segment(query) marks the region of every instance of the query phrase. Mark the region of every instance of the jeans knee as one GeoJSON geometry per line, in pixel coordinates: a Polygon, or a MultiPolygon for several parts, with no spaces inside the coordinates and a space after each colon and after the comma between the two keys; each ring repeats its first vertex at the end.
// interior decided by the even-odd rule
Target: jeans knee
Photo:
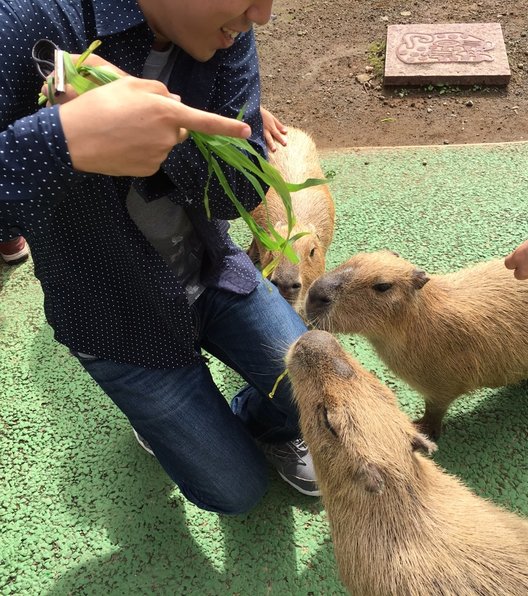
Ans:
{"type": "Polygon", "coordinates": [[[244,514],[250,511],[260,502],[267,490],[269,482],[267,473],[263,474],[255,474],[250,478],[244,477],[241,482],[223,483],[222,486],[216,486],[213,491],[200,495],[185,487],[179,486],[182,492],[186,498],[200,508],[205,510],[227,515],[237,515],[244,514]]]}
{"type": "Polygon", "coordinates": [[[223,511],[218,511],[227,515],[238,515],[247,513],[253,509],[262,499],[268,488],[268,477],[262,479],[262,482],[258,485],[253,486],[245,493],[237,495],[237,498],[232,498],[224,504],[223,511]]]}

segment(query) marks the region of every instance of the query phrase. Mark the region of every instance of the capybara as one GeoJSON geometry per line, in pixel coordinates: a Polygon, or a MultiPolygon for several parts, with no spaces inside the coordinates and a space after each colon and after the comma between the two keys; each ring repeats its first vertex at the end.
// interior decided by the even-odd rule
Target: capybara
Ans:
{"type": "Polygon", "coordinates": [[[472,493],[457,477],[450,475],[419,451],[431,453],[436,445],[422,435],[399,408],[395,395],[342,348],[334,336],[325,331],[307,331],[288,350],[286,362],[295,400],[299,408],[301,431],[312,455],[316,474],[330,525],[337,565],[342,581],[354,596],[517,596],[528,594],[528,521],[472,493]]]}
{"type": "Polygon", "coordinates": [[[393,372],[422,394],[426,403],[424,416],[416,423],[433,439],[440,435],[444,415],[451,402],[460,395],[482,387],[496,387],[518,382],[528,377],[528,283],[516,280],[511,271],[507,270],[502,259],[485,262],[453,273],[430,276],[393,252],[385,250],[372,253],[358,253],[340,266],[324,275],[313,283],[306,297],[307,317],[315,327],[335,332],[362,334],[371,342],[381,358],[393,372]]]}
{"type": "MultiPolygon", "coordinates": [[[[300,259],[299,264],[293,264],[283,255],[268,279],[277,286],[279,291],[297,310],[301,311],[306,292],[311,283],[325,271],[326,252],[333,238],[335,213],[333,200],[327,183],[291,193],[292,207],[296,222],[291,234],[292,236],[299,232],[308,232],[308,234],[298,239],[293,246],[300,259]]],[[[287,137],[287,146],[278,145],[276,152],[268,154],[270,163],[277,168],[287,182],[300,183],[309,178],[323,179],[324,175],[321,168],[315,144],[310,135],[300,129],[289,127],[287,137]]],[[[266,195],[267,209],[263,203],[250,213],[258,224],[268,230],[268,219],[282,237],[287,237],[287,216],[282,200],[272,187],[266,195]]],[[[280,254],[267,249],[255,238],[248,251],[254,261],[260,261],[262,269],[280,254]]]]}

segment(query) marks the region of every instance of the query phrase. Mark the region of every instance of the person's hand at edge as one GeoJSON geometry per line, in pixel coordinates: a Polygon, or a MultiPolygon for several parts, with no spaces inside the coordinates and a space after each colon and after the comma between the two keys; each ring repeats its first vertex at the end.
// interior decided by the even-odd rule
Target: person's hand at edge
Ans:
{"type": "Polygon", "coordinates": [[[261,106],[260,110],[263,122],[264,138],[269,151],[274,152],[278,149],[277,148],[275,141],[284,146],[287,146],[287,127],[280,122],[273,114],[263,107],[261,106]]]}
{"type": "Polygon", "coordinates": [[[528,239],[522,243],[504,259],[504,263],[507,269],[513,270],[514,277],[519,280],[524,280],[528,279],[528,239]]]}

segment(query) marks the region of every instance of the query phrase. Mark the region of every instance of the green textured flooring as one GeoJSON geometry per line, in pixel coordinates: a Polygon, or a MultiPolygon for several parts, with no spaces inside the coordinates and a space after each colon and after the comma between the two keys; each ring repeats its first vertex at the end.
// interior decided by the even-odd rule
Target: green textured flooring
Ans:
{"type": "MultiPolygon", "coordinates": [[[[269,493],[252,513],[232,518],[205,513],[184,500],[152,458],[138,446],[123,416],[85,374],[63,346],[56,344],[43,318],[40,289],[29,262],[15,268],[0,267],[0,460],[0,594],[91,594],[300,595],[344,595],[337,576],[327,522],[319,501],[298,494],[274,474],[269,493]]],[[[528,236],[528,144],[492,146],[382,149],[323,155],[323,164],[336,201],[337,229],[328,264],[332,268],[356,251],[389,247],[432,273],[449,271],[480,260],[504,255],[528,236]]],[[[478,493],[528,516],[528,389],[527,385],[479,392],[456,403],[447,416],[447,427],[434,460],[458,475],[478,493]]],[[[341,338],[360,360],[398,393],[402,408],[413,417],[422,411],[422,401],[382,366],[364,341],[341,338]]],[[[229,398],[241,383],[237,377],[217,364],[213,373],[229,398]]],[[[248,236],[238,224],[233,233],[244,246],[248,236]]]]}

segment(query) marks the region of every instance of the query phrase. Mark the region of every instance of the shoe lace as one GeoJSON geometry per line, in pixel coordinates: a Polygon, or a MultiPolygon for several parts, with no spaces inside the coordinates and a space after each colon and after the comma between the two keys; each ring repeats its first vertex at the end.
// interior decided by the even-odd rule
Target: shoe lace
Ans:
{"type": "Polygon", "coordinates": [[[305,442],[302,438],[298,438],[288,442],[296,449],[294,450],[303,452],[308,451],[308,448],[305,442]]]}
{"type": "Polygon", "coordinates": [[[303,458],[306,454],[308,450],[306,444],[302,438],[298,438],[279,445],[273,445],[272,450],[273,456],[284,461],[291,461],[300,464],[305,465],[303,458]]]}

